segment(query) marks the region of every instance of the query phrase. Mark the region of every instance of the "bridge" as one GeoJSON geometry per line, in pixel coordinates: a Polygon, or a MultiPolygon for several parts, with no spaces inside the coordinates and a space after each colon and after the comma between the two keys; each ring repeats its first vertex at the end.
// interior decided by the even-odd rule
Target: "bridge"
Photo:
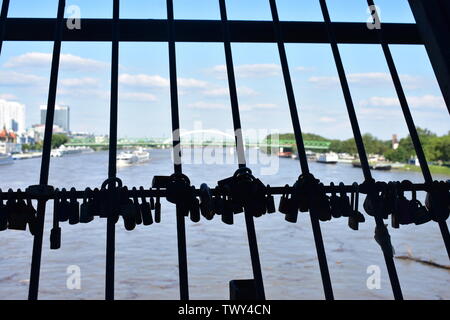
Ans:
{"type": "MultiPolygon", "coordinates": [[[[151,148],[168,148],[172,147],[172,141],[168,141],[160,139],[138,140],[127,140],[118,140],[118,148],[130,148],[134,147],[151,148]]],[[[295,147],[296,144],[294,140],[281,140],[271,143],[266,141],[258,142],[246,142],[244,143],[247,148],[269,148],[273,149],[295,147]]],[[[181,145],[185,147],[235,147],[235,143],[233,140],[219,141],[197,141],[181,140],[181,145]]],[[[82,147],[90,147],[96,149],[107,149],[109,145],[108,141],[103,142],[87,141],[74,141],[67,144],[65,146],[82,147]]],[[[331,142],[325,141],[321,141],[305,140],[304,142],[306,150],[321,151],[326,151],[330,148],[331,142]]]]}

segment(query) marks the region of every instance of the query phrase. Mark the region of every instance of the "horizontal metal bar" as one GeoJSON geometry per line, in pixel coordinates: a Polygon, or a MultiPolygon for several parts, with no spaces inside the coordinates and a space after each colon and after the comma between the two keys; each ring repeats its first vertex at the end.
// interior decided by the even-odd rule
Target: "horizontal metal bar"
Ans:
{"type": "MultiPolygon", "coordinates": [[[[55,20],[51,18],[7,18],[6,23],[5,41],[53,41],[55,20]]],[[[168,42],[168,25],[167,20],[120,19],[120,42],[168,42]]],[[[175,42],[223,42],[223,28],[220,20],[174,20],[174,26],[176,33],[175,42]]],[[[287,43],[329,43],[326,27],[323,22],[280,22],[280,31],[281,41],[287,43]]],[[[229,21],[230,42],[273,43],[277,42],[272,21],[229,21]]],[[[112,41],[112,19],[81,19],[81,30],[64,28],[63,41],[78,41],[99,42],[112,41]]],[[[336,22],[331,24],[336,36],[337,43],[379,44],[376,34],[367,28],[366,23],[356,23],[336,22]]],[[[385,41],[389,44],[423,44],[423,41],[415,24],[383,23],[385,41]]]]}
{"type": "MultiPolygon", "coordinates": [[[[154,189],[136,190],[134,191],[129,188],[127,192],[130,198],[135,196],[140,197],[155,197],[166,198],[166,189],[154,189]]],[[[329,194],[334,193],[338,193],[343,190],[347,193],[355,192],[355,187],[352,185],[346,185],[342,188],[338,185],[331,186],[326,184],[324,187],[325,192],[329,194]]],[[[412,184],[410,185],[399,185],[398,189],[406,192],[415,190],[416,191],[429,191],[429,185],[425,184],[412,184]]],[[[0,192],[0,199],[6,200],[11,197],[15,199],[25,199],[27,196],[25,191],[19,192],[16,191],[12,192],[0,192]]],[[[268,193],[274,195],[292,194],[293,190],[293,187],[268,187],[268,193]]],[[[41,197],[32,196],[32,200],[39,200],[46,199],[50,200],[55,198],[55,192],[52,192],[49,196],[41,197]]],[[[77,199],[82,199],[86,194],[86,190],[78,190],[75,192],[77,199]]],[[[213,195],[217,195],[221,194],[221,190],[217,189],[211,188],[211,192],[213,195]]],[[[358,192],[365,195],[367,191],[365,190],[364,185],[360,185],[358,192]]],[[[374,190],[382,191],[382,187],[374,186],[374,190]]],[[[71,197],[70,189],[67,189],[66,193],[69,198],[71,197]]],[[[200,190],[196,188],[195,195],[200,196],[200,190]]],[[[450,184],[447,185],[450,191],[450,184]]]]}

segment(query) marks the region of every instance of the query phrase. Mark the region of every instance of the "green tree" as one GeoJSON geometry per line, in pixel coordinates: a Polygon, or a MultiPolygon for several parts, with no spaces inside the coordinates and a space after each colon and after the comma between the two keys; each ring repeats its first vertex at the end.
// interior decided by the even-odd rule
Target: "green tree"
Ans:
{"type": "Polygon", "coordinates": [[[52,148],[58,148],[62,145],[63,145],[68,142],[69,142],[69,138],[64,134],[53,134],[52,139],[52,148]]]}

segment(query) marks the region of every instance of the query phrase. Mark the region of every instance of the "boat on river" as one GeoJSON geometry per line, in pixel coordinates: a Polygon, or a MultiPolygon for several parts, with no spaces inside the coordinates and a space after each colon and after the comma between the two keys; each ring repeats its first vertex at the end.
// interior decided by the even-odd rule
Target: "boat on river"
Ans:
{"type": "MultiPolygon", "coordinates": [[[[390,163],[382,162],[369,162],[369,168],[373,170],[385,171],[389,171],[392,169],[392,165],[390,163]]],[[[362,167],[361,162],[359,161],[355,161],[352,163],[353,167],[360,168],[362,167]]]]}
{"type": "Polygon", "coordinates": [[[331,153],[320,154],[318,158],[317,157],[317,162],[327,164],[337,164],[339,159],[337,154],[335,153],[333,153],[329,152],[331,153]]]}
{"type": "Polygon", "coordinates": [[[149,152],[144,150],[145,149],[139,149],[135,151],[128,151],[122,152],[118,155],[116,160],[119,167],[130,166],[136,164],[144,163],[150,160],[150,154],[149,152]]]}
{"type": "Polygon", "coordinates": [[[0,165],[6,165],[13,164],[14,162],[12,157],[11,154],[0,154],[0,165]]]}

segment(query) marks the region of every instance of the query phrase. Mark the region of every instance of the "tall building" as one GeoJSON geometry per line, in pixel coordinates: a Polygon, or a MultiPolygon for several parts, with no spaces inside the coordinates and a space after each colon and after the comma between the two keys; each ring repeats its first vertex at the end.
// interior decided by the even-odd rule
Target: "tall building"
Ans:
{"type": "Polygon", "coordinates": [[[17,133],[21,133],[25,132],[25,105],[21,104],[17,102],[8,101],[0,98],[0,131],[4,128],[9,131],[13,131],[17,133]]]}
{"type": "MultiPolygon", "coordinates": [[[[69,106],[64,106],[56,105],[55,108],[54,121],[54,125],[56,125],[63,129],[63,131],[67,133],[70,132],[70,110],[69,106]]],[[[46,105],[42,105],[40,106],[41,118],[41,124],[45,126],[46,118],[47,107],[46,105]]]]}

